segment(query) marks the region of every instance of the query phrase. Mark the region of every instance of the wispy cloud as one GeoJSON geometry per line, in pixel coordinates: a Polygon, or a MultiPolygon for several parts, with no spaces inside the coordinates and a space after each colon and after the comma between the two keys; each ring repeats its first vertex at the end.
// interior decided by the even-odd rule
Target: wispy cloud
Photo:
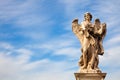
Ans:
{"type": "Polygon", "coordinates": [[[119,38],[120,35],[118,34],[116,35],[115,35],[109,39],[107,40],[105,41],[107,42],[104,42],[106,49],[108,46],[108,49],[110,45],[110,47],[119,46],[120,44],[120,36],[119,38]]]}
{"type": "Polygon", "coordinates": [[[29,0],[23,1],[8,0],[6,1],[1,1],[0,7],[1,5],[0,10],[1,10],[0,15],[1,16],[0,19],[2,22],[4,21],[8,21],[3,23],[9,23],[16,24],[15,26],[26,27],[34,26],[35,27],[37,25],[39,25],[40,28],[40,25],[44,24],[45,25],[44,21],[45,22],[49,23],[49,21],[52,22],[49,20],[50,18],[48,15],[44,14],[43,9],[44,11],[44,7],[42,5],[43,0],[42,2],[42,0],[40,1],[39,2],[39,6],[37,2],[39,1],[29,0]]]}
{"type": "Polygon", "coordinates": [[[39,44],[35,45],[37,44],[33,45],[29,45],[25,47],[32,48],[38,48],[45,51],[42,51],[46,53],[53,52],[50,54],[57,55],[65,55],[69,57],[72,57],[73,58],[79,54],[80,54],[80,49],[76,46],[81,46],[78,44],[76,44],[80,42],[78,41],[79,42],[75,42],[72,36],[70,36],[70,34],[65,35],[67,34],[63,35],[62,35],[58,37],[52,39],[42,44],[39,44]]]}
{"type": "Polygon", "coordinates": [[[70,76],[70,74],[72,79],[73,77],[73,75],[69,72],[73,72],[72,70],[70,71],[66,71],[67,69],[68,68],[72,66],[72,65],[69,64],[69,67],[67,62],[56,62],[48,60],[41,60],[33,62],[21,64],[18,63],[20,62],[15,60],[11,57],[8,57],[4,55],[0,55],[0,61],[1,59],[0,66],[1,64],[0,71],[0,76],[2,80],[12,79],[13,80],[21,80],[19,79],[26,80],[26,79],[33,80],[33,79],[40,80],[38,79],[47,80],[48,78],[51,79],[55,79],[55,76],[60,77],[62,77],[58,79],[58,80],[65,79],[69,78],[66,76],[70,76]],[[61,76],[63,76],[64,73],[64,77],[61,76]],[[47,76],[47,77],[44,76],[48,75],[47,76]],[[9,64],[9,68],[8,66],[9,64]]]}
{"type": "MultiPolygon", "coordinates": [[[[90,3],[90,1],[88,0],[75,0],[77,1],[69,0],[60,0],[60,1],[65,7],[66,16],[69,16],[69,18],[73,17],[72,18],[74,17],[72,16],[77,17],[80,15],[82,15],[83,11],[84,13],[83,8],[88,6],[90,3]]],[[[86,11],[86,10],[85,9],[85,11],[86,11]]]]}
{"type": "Polygon", "coordinates": [[[43,2],[42,0],[40,1],[29,0],[23,1],[8,0],[6,1],[1,1],[0,8],[1,12],[0,13],[0,17],[1,37],[8,36],[9,38],[13,38],[17,36],[21,36],[24,37],[24,36],[34,40],[42,38],[43,38],[44,40],[45,36],[49,35],[50,30],[51,28],[50,26],[54,24],[54,22],[49,15],[45,14],[43,10],[44,10],[44,6],[42,6],[42,2],[43,2]],[[7,26],[5,26],[6,28],[2,27],[3,26],[5,25],[9,25],[9,27],[7,26]],[[10,29],[9,31],[6,29],[8,28],[10,29]],[[38,3],[39,1],[39,5],[38,3]],[[4,29],[4,33],[3,31],[4,29]],[[11,36],[13,37],[10,37],[11,36]]]}
{"type": "Polygon", "coordinates": [[[112,63],[113,65],[115,61],[116,62],[120,60],[118,54],[119,56],[119,52],[120,46],[115,46],[117,47],[112,47],[108,49],[105,50],[105,53],[103,57],[101,57],[101,64],[104,66],[108,67],[109,65],[109,69],[110,68],[114,67],[115,70],[115,66],[116,68],[120,66],[120,63],[119,62],[114,65],[110,66],[112,63]]]}

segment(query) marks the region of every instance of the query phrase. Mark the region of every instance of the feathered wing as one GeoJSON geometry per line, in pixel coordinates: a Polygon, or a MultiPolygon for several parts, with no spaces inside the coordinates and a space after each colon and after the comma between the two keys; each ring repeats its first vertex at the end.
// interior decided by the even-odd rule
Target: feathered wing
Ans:
{"type": "Polygon", "coordinates": [[[107,31],[106,27],[106,23],[102,23],[102,35],[101,33],[102,40],[103,40],[105,36],[107,31]]]}
{"type": "MultiPolygon", "coordinates": [[[[82,26],[78,24],[78,20],[73,20],[72,25],[72,30],[75,35],[76,35],[82,45],[83,37],[83,32],[81,27],[82,26]]],[[[80,66],[83,66],[83,56],[81,55],[79,63],[80,66]]],[[[81,50],[82,50],[82,49],[81,48],[81,50]]]]}
{"type": "Polygon", "coordinates": [[[74,33],[75,35],[78,31],[78,27],[79,23],[78,25],[78,19],[74,19],[72,23],[72,30],[74,33]]]}
{"type": "Polygon", "coordinates": [[[101,36],[100,34],[101,39],[99,41],[99,47],[100,49],[98,54],[101,55],[105,54],[104,53],[103,43],[102,45],[102,43],[104,38],[106,34],[106,24],[104,23],[102,24],[101,25],[101,36]]]}
{"type": "Polygon", "coordinates": [[[81,43],[82,35],[82,29],[80,24],[78,24],[78,19],[74,19],[76,20],[73,20],[72,25],[72,30],[77,37],[80,41],[81,43]]]}

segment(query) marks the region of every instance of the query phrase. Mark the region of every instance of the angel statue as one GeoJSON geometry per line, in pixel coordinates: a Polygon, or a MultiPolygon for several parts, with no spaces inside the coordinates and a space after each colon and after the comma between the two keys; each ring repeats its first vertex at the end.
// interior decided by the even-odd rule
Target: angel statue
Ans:
{"type": "Polygon", "coordinates": [[[104,38],[106,34],[106,23],[101,23],[99,19],[95,19],[94,23],[91,22],[92,18],[92,17],[91,13],[87,12],[84,15],[84,20],[80,23],[82,24],[78,24],[78,19],[74,19],[72,22],[72,30],[79,40],[81,44],[81,50],[82,54],[79,61],[80,69],[79,71],[82,73],[101,73],[101,71],[98,66],[99,62],[99,58],[98,55],[103,55],[104,53],[103,45],[102,44],[104,38]]]}

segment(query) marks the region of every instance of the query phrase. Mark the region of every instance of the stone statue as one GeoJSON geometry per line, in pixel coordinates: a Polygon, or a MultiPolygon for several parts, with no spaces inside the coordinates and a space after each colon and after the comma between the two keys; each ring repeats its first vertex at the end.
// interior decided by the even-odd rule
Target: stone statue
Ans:
{"type": "Polygon", "coordinates": [[[92,17],[91,13],[87,12],[84,14],[84,18],[83,22],[80,23],[82,24],[78,24],[78,19],[74,19],[72,23],[72,30],[77,37],[80,41],[82,49],[81,47],[81,50],[82,54],[79,61],[80,69],[79,71],[82,73],[101,73],[101,71],[98,66],[99,62],[99,58],[98,55],[103,55],[104,53],[104,51],[102,43],[104,38],[106,34],[106,24],[104,23],[101,24],[100,20],[99,19],[95,19],[94,23],[91,22],[92,18],[92,17]]]}

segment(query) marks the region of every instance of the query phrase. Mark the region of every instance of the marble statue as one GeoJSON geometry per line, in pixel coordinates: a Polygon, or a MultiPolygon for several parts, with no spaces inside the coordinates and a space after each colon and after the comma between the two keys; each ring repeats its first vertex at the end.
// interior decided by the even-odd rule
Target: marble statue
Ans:
{"type": "Polygon", "coordinates": [[[87,11],[84,15],[84,19],[79,25],[78,20],[79,19],[74,19],[72,22],[72,30],[79,40],[81,44],[81,50],[82,54],[79,61],[80,68],[79,72],[82,73],[101,73],[101,71],[98,66],[99,62],[99,56],[97,55],[103,55],[104,53],[104,49],[102,43],[104,38],[106,34],[106,23],[101,23],[99,19],[95,19],[93,24],[91,21],[92,19],[92,14],[88,12],[87,11]]]}

